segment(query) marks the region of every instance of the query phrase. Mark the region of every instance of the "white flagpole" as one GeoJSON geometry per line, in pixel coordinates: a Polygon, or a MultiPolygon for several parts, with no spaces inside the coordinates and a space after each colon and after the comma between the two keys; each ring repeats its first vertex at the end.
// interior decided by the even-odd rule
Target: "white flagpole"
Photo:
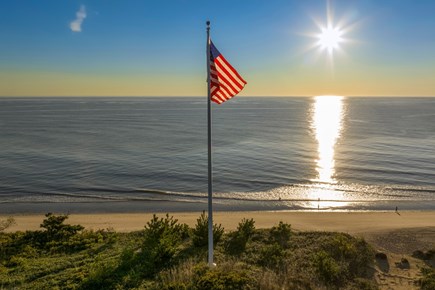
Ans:
{"type": "Polygon", "coordinates": [[[208,263],[210,267],[214,266],[213,259],[213,217],[212,194],[212,137],[212,130],[211,123],[212,119],[211,110],[211,106],[210,69],[210,21],[207,21],[207,47],[206,45],[207,51],[206,55],[207,57],[207,87],[207,108],[208,130],[208,263]]]}

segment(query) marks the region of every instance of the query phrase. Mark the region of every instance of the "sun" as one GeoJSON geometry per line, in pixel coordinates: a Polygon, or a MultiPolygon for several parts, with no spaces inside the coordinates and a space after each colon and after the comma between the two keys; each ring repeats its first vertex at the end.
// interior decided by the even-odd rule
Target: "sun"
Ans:
{"type": "Polygon", "coordinates": [[[342,36],[344,34],[343,33],[338,27],[334,27],[331,25],[329,23],[327,27],[322,27],[321,29],[321,33],[317,36],[318,40],[317,44],[322,50],[326,50],[330,54],[332,54],[334,50],[336,50],[340,48],[340,44],[343,40],[342,36]]]}
{"type": "Polygon", "coordinates": [[[311,15],[311,18],[314,24],[310,30],[301,34],[312,39],[307,44],[303,51],[304,53],[309,52],[314,52],[307,60],[313,63],[321,60],[334,71],[335,62],[342,64],[349,55],[348,52],[348,45],[352,46],[361,42],[353,38],[355,28],[356,29],[360,26],[361,22],[354,14],[345,12],[336,17],[330,2],[331,0],[326,0],[326,12],[324,17],[311,15]]]}

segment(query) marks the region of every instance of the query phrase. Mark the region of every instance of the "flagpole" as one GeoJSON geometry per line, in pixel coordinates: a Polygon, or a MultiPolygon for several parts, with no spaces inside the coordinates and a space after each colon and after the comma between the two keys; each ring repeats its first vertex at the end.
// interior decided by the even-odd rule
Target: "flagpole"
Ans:
{"type": "Polygon", "coordinates": [[[207,109],[208,131],[208,261],[209,267],[214,266],[213,259],[213,215],[212,194],[213,190],[212,189],[212,128],[211,124],[212,120],[211,103],[210,70],[210,21],[206,21],[207,29],[207,50],[206,54],[207,58],[207,109]]]}

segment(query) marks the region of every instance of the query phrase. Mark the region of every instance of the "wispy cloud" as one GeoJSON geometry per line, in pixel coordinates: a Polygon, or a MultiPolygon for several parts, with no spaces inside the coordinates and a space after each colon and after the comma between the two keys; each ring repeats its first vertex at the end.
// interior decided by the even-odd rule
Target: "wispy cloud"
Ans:
{"type": "Polygon", "coordinates": [[[87,15],[86,14],[86,7],[83,5],[81,5],[79,11],[77,11],[76,15],[76,19],[71,22],[69,26],[72,31],[75,32],[81,32],[81,26],[83,22],[87,15]]]}

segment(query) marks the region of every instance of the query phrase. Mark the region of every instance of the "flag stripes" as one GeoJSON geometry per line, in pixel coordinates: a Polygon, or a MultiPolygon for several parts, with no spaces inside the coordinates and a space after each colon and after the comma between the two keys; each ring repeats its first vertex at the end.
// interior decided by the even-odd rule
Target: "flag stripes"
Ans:
{"type": "Polygon", "coordinates": [[[223,56],[216,48],[210,40],[210,88],[211,100],[216,103],[220,104],[230,99],[241,91],[244,87],[247,82],[242,78],[239,74],[228,62],[223,56]]]}

